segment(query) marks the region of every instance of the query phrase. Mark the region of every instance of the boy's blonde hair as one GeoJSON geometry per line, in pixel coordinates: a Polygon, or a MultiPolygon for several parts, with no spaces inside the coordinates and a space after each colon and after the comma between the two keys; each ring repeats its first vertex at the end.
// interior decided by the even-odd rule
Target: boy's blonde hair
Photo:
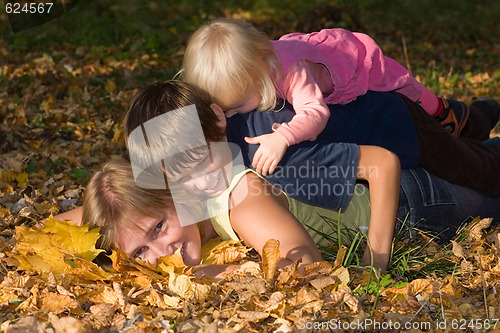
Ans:
{"type": "Polygon", "coordinates": [[[205,25],[200,28],[191,36],[186,49],[183,62],[182,76],[185,81],[206,90],[224,110],[240,101],[249,93],[255,91],[259,92],[261,100],[258,110],[272,110],[276,104],[276,87],[275,82],[281,74],[281,68],[278,58],[270,41],[266,35],[245,22],[233,19],[221,18],[205,25]]]}
{"type": "Polygon", "coordinates": [[[130,230],[132,233],[135,228],[139,230],[140,226],[135,226],[130,217],[139,215],[151,216],[159,209],[163,209],[169,205],[174,205],[169,191],[165,189],[161,190],[145,189],[137,186],[134,180],[130,163],[123,161],[112,160],[104,165],[101,170],[93,174],[84,192],[83,201],[83,211],[82,220],[84,224],[89,223],[90,228],[100,227],[101,238],[97,242],[96,247],[111,251],[116,246],[116,237],[119,230],[130,230]]]}

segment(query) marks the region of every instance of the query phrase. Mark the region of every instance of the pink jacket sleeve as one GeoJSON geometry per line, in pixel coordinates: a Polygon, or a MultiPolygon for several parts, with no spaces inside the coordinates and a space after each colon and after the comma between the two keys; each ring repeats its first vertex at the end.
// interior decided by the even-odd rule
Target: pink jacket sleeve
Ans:
{"type": "Polygon", "coordinates": [[[309,62],[303,60],[295,63],[290,69],[283,80],[278,85],[284,98],[293,105],[296,114],[289,123],[274,124],[273,129],[285,137],[289,145],[291,145],[308,140],[314,140],[325,127],[330,115],[329,110],[323,98],[323,94],[310,69],[309,62]]]}

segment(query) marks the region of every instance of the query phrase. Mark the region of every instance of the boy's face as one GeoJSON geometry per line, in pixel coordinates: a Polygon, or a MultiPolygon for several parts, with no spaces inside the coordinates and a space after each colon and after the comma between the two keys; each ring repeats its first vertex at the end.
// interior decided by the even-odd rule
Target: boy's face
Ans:
{"type": "Polygon", "coordinates": [[[200,261],[201,242],[199,230],[196,224],[190,224],[184,227],[180,225],[178,215],[182,215],[182,218],[189,218],[189,214],[181,209],[175,210],[173,203],[156,212],[155,216],[146,216],[139,214],[133,214],[130,218],[133,227],[121,230],[117,233],[116,244],[130,257],[140,258],[153,264],[156,264],[158,259],[166,255],[171,255],[180,248],[183,260],[186,265],[197,265],[200,261]]]}
{"type": "Polygon", "coordinates": [[[231,180],[231,174],[233,159],[232,154],[227,142],[219,142],[215,143],[210,143],[210,147],[203,150],[200,154],[198,161],[194,162],[190,165],[185,167],[178,173],[166,176],[169,181],[169,185],[181,186],[185,191],[194,197],[198,197],[201,200],[215,197],[219,195],[228,188],[231,180]]]}

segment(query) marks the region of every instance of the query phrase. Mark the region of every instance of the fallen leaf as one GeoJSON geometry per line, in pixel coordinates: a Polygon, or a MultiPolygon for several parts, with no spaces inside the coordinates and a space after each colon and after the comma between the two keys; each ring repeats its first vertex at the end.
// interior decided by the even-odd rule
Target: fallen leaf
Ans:
{"type": "Polygon", "coordinates": [[[272,239],[267,241],[262,250],[262,257],[263,269],[264,277],[268,280],[272,280],[276,272],[277,265],[280,258],[279,245],[279,241],[272,239]]]}
{"type": "Polygon", "coordinates": [[[469,236],[474,240],[481,240],[483,237],[483,230],[487,228],[492,224],[490,223],[494,220],[491,218],[485,218],[478,221],[472,225],[469,231],[469,236]]]}
{"type": "Polygon", "coordinates": [[[459,258],[463,259],[467,257],[466,253],[462,246],[457,242],[455,240],[451,240],[452,245],[453,243],[452,251],[455,256],[459,258]]]}
{"type": "Polygon", "coordinates": [[[214,238],[202,244],[201,255],[201,264],[229,264],[240,261],[246,257],[246,254],[250,249],[244,246],[238,241],[231,240],[223,241],[219,238],[214,238]]]}
{"type": "Polygon", "coordinates": [[[55,333],[85,333],[89,332],[89,327],[82,321],[76,318],[70,317],[64,317],[58,318],[55,314],[49,313],[49,317],[51,325],[54,329],[55,333]]]}

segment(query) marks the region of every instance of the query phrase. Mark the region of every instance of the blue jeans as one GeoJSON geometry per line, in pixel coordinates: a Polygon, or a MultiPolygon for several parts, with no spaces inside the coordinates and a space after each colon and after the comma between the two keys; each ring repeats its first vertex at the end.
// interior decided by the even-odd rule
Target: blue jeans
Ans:
{"type": "Polygon", "coordinates": [[[486,218],[493,217],[494,219],[492,224],[500,222],[500,197],[492,197],[481,194],[474,190],[450,183],[432,175],[422,168],[402,170],[398,216],[399,221],[398,226],[404,230],[410,230],[411,234],[415,235],[415,229],[426,231],[438,236],[440,241],[446,241],[455,237],[457,230],[460,226],[476,217],[486,218]]]}

